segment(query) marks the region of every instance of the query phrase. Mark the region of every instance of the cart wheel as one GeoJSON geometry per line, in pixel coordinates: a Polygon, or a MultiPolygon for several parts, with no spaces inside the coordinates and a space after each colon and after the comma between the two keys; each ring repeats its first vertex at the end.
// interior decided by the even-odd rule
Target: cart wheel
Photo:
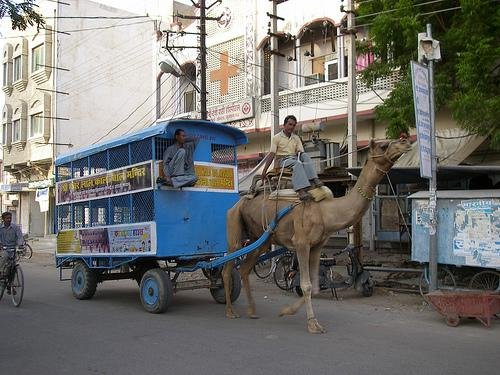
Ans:
{"type": "Polygon", "coordinates": [[[455,315],[449,315],[451,316],[447,316],[445,320],[446,320],[446,324],[451,327],[455,327],[459,325],[460,321],[460,320],[459,316],[455,315]]]}
{"type": "Polygon", "coordinates": [[[97,273],[89,268],[83,261],[80,260],[75,263],[72,273],[71,282],[72,292],[75,298],[82,300],[88,299],[92,298],[95,293],[97,286],[97,273]]]}
{"type": "Polygon", "coordinates": [[[140,283],[140,296],[142,304],[146,311],[153,313],[162,313],[166,311],[172,300],[173,296],[173,290],[171,281],[167,273],[159,268],[154,268],[145,272],[140,283]]]}
{"type": "Polygon", "coordinates": [[[372,283],[368,281],[363,284],[362,285],[362,295],[365,297],[371,297],[373,294],[374,288],[372,283]]]}
{"type": "MultiPolygon", "coordinates": [[[[236,301],[240,295],[241,289],[241,278],[238,270],[233,268],[231,272],[231,276],[232,286],[230,296],[232,302],[236,301]]],[[[217,303],[226,304],[225,291],[223,286],[219,287],[210,289],[210,292],[213,298],[217,303]]]]}
{"type": "Polygon", "coordinates": [[[491,271],[487,270],[488,271],[483,271],[476,274],[472,278],[469,284],[469,288],[474,289],[479,289],[488,291],[492,291],[497,290],[500,286],[500,272],[491,271]]]}
{"type": "MultiPolygon", "coordinates": [[[[447,267],[443,267],[438,269],[438,276],[437,285],[438,289],[456,289],[456,282],[454,277],[451,271],[447,267]]],[[[429,292],[429,282],[426,277],[424,271],[420,277],[419,284],[419,290],[422,297],[429,292]]]]}

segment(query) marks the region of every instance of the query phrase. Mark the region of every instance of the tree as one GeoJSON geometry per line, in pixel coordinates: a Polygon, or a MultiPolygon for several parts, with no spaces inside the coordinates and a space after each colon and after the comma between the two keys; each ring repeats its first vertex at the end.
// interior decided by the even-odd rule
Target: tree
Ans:
{"type": "Polygon", "coordinates": [[[365,24],[369,29],[369,41],[358,43],[359,53],[373,52],[376,57],[375,62],[362,72],[362,79],[370,86],[377,78],[386,76],[398,68],[402,77],[385,102],[376,108],[376,118],[388,124],[386,131],[388,137],[397,137],[402,131],[406,131],[415,124],[410,72],[410,60],[417,60],[417,33],[425,32],[427,23],[432,24],[433,38],[440,41],[442,60],[435,64],[435,87],[436,109],[446,107],[450,109],[454,120],[461,126],[470,132],[489,136],[494,147],[500,149],[500,8],[496,0],[459,0],[458,5],[456,0],[431,1],[427,0],[372,0],[361,2],[357,10],[357,25],[365,24]]]}
{"type": "Polygon", "coordinates": [[[34,10],[34,7],[39,7],[35,4],[35,0],[28,0],[21,2],[16,2],[9,0],[0,0],[0,19],[7,15],[11,18],[12,29],[25,30],[28,26],[32,26],[36,24],[37,28],[40,28],[44,26],[45,22],[42,16],[34,10]]]}

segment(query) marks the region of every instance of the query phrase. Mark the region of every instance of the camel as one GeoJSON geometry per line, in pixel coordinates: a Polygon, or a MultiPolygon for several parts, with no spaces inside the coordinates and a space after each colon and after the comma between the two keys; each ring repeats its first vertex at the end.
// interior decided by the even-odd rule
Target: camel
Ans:
{"type": "MultiPolygon", "coordinates": [[[[307,321],[307,328],[310,333],[322,333],[326,332],[315,317],[311,301],[311,296],[319,293],[319,267],[321,250],[328,239],[334,232],[344,229],[358,222],[368,208],[375,193],[375,187],[402,154],[412,148],[406,139],[390,141],[370,141],[368,159],[354,187],[343,197],[325,199],[319,202],[306,201],[299,204],[279,222],[270,239],[246,257],[239,269],[248,304],[247,313],[250,318],[258,318],[250,286],[249,275],[259,256],[268,249],[271,243],[283,246],[296,252],[300,270],[300,286],[304,295],[291,306],[283,306],[279,316],[295,314],[304,303],[306,305],[307,321]]],[[[243,197],[227,212],[227,236],[229,253],[241,248],[243,238],[249,238],[253,242],[263,234],[266,224],[272,221],[278,211],[289,205],[291,201],[270,201],[265,193],[250,199],[243,197]]],[[[239,316],[232,305],[230,296],[231,286],[231,271],[234,265],[231,261],[224,266],[223,277],[226,304],[225,313],[227,318],[238,318],[239,316]]]]}

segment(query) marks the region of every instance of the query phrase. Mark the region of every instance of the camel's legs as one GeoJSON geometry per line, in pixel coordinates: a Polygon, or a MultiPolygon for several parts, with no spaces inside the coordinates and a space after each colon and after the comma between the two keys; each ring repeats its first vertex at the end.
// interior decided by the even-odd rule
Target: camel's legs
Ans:
{"type": "Polygon", "coordinates": [[[309,267],[311,275],[312,295],[316,295],[320,292],[319,279],[319,272],[321,252],[323,246],[315,246],[317,247],[311,248],[309,262],[309,267]]]}
{"type": "Polygon", "coordinates": [[[255,303],[251,290],[249,278],[249,275],[253,268],[259,256],[263,253],[269,249],[269,242],[266,242],[256,250],[251,253],[247,255],[244,261],[241,265],[239,269],[242,281],[243,287],[245,291],[248,305],[247,309],[247,313],[250,318],[259,318],[256,314],[256,310],[255,303]]]}
{"type": "Polygon", "coordinates": [[[325,329],[319,324],[315,317],[314,312],[312,306],[311,296],[312,292],[312,287],[310,273],[310,247],[307,243],[302,243],[295,247],[298,258],[300,273],[300,285],[303,293],[303,297],[306,307],[307,321],[308,331],[311,333],[324,333],[325,329]]]}
{"type": "MultiPolygon", "coordinates": [[[[239,318],[239,315],[234,309],[231,301],[230,294],[232,287],[232,283],[231,272],[234,266],[234,260],[225,264],[222,272],[223,282],[225,294],[226,304],[225,311],[226,317],[231,318],[239,318]]],[[[235,251],[233,250],[228,252],[235,251]]]]}

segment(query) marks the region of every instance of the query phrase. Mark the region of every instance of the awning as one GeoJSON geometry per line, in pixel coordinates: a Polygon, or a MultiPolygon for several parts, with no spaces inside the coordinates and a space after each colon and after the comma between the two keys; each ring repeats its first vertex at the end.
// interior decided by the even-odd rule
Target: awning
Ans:
{"type": "MultiPolygon", "coordinates": [[[[461,163],[485,141],[486,137],[477,135],[470,135],[467,130],[456,128],[444,129],[436,130],[436,152],[439,166],[455,166],[461,163]]],[[[419,157],[418,142],[412,143],[412,149],[400,157],[398,161],[395,163],[394,167],[419,167],[419,157]]]]}

